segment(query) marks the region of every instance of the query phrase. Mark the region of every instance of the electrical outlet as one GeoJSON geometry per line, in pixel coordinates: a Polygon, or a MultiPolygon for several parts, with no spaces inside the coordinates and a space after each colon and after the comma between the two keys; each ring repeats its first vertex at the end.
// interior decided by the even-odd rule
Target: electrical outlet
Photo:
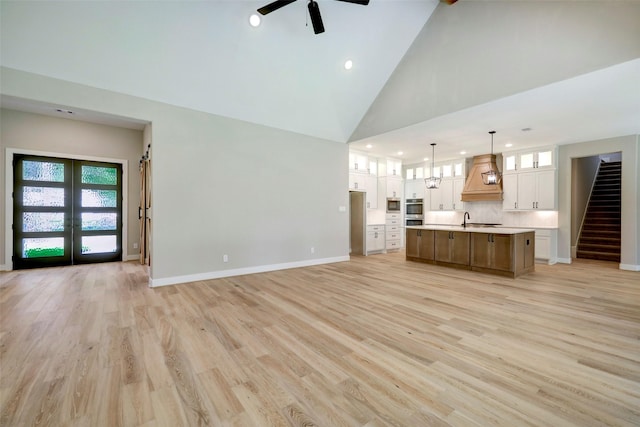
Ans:
{"type": "Polygon", "coordinates": [[[228,256],[229,255],[225,254],[223,256],[223,262],[226,262],[224,263],[228,262],[228,256]]]}
{"type": "Polygon", "coordinates": [[[312,247],[310,248],[311,254],[314,254],[315,253],[315,249],[316,248],[312,247]]]}
{"type": "Polygon", "coordinates": [[[138,243],[133,243],[133,247],[134,249],[138,249],[138,243]]]}

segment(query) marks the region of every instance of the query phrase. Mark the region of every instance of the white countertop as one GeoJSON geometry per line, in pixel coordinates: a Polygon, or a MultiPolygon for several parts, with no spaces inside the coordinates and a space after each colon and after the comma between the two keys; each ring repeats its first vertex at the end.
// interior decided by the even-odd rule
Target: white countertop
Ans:
{"type": "Polygon", "coordinates": [[[459,231],[477,233],[509,234],[517,234],[529,232],[535,232],[535,229],[529,228],[490,227],[470,226],[464,227],[460,225],[424,225],[422,226],[406,226],[407,229],[429,230],[444,231],[459,231]]]}

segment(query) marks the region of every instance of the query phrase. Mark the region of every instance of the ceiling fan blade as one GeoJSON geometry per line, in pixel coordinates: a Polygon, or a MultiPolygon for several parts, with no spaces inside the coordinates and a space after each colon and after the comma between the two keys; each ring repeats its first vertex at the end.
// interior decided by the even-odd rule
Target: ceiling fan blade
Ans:
{"type": "Polygon", "coordinates": [[[297,0],[277,0],[273,2],[258,9],[257,10],[260,14],[265,15],[266,15],[272,12],[292,3],[297,0]]]}
{"type": "Polygon", "coordinates": [[[308,8],[313,28],[315,34],[319,34],[325,31],[318,4],[315,0],[310,0],[308,4],[308,8]]]}
{"type": "Polygon", "coordinates": [[[369,4],[369,0],[336,0],[339,1],[351,3],[363,5],[367,5],[369,4]]]}

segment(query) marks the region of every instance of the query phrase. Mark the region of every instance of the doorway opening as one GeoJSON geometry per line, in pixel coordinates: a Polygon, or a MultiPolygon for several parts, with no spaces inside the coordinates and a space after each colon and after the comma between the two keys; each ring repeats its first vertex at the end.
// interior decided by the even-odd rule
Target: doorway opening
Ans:
{"type": "Polygon", "coordinates": [[[574,176],[572,196],[572,257],[577,258],[591,259],[620,262],[621,250],[621,174],[622,162],[621,153],[617,152],[582,158],[572,159],[572,172],[574,176]]]}
{"type": "Polygon", "coordinates": [[[14,154],[13,163],[14,177],[13,196],[13,269],[19,269],[45,267],[122,260],[122,164],[20,154],[14,154]]]}

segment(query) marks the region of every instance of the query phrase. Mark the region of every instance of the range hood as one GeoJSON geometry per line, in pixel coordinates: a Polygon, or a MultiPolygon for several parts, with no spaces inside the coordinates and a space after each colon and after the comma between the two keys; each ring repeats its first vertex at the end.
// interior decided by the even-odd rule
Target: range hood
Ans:
{"type": "Polygon", "coordinates": [[[482,178],[482,173],[487,172],[492,169],[498,171],[496,160],[496,155],[492,154],[486,154],[473,157],[473,164],[466,180],[461,196],[461,200],[466,202],[485,201],[503,201],[503,192],[502,181],[495,185],[484,185],[482,178]]]}

